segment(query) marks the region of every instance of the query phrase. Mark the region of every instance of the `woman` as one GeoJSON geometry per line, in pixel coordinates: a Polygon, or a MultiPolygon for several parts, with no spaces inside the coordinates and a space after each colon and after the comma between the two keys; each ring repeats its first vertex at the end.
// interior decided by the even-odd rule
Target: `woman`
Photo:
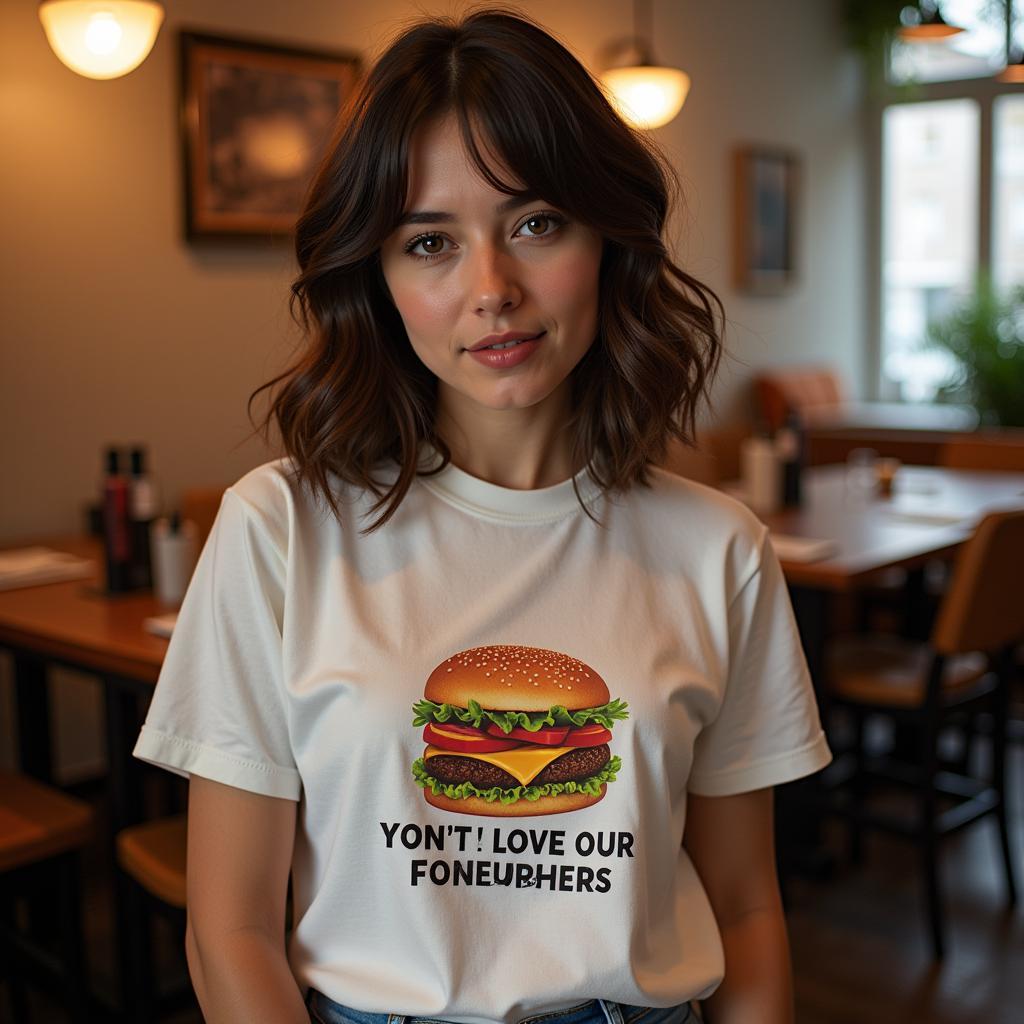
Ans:
{"type": "Polygon", "coordinates": [[[677,1024],[699,999],[715,1024],[791,1021],[789,950],[774,871],[771,786],[819,770],[829,759],[779,567],[759,521],[728,497],[654,468],[672,437],[686,441],[720,355],[714,294],[673,264],[662,239],[672,172],[647,140],[623,124],[582,66],[550,35],[514,13],[482,9],[462,20],[428,19],[405,30],[376,62],[320,170],[297,228],[297,298],[312,345],[300,363],[268,385],[283,384],[271,407],[288,456],[256,468],[228,489],[185,599],[136,755],[189,776],[188,964],[207,1020],[392,1022],[402,1017],[513,1024],[677,1024]],[[286,888],[291,877],[294,927],[285,949],[286,888]]]}

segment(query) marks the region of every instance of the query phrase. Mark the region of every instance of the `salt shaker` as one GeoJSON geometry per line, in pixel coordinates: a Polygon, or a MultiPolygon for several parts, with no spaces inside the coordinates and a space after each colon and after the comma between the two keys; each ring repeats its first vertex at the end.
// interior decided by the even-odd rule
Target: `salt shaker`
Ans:
{"type": "Polygon", "coordinates": [[[175,608],[180,605],[186,591],[198,559],[197,528],[195,523],[190,520],[181,521],[179,512],[174,511],[169,518],[163,517],[153,521],[150,535],[154,591],[157,598],[164,605],[175,608]]]}
{"type": "Polygon", "coordinates": [[[781,464],[772,439],[765,436],[751,436],[743,441],[740,452],[743,487],[750,507],[759,515],[768,515],[778,511],[781,499],[781,464]]]}

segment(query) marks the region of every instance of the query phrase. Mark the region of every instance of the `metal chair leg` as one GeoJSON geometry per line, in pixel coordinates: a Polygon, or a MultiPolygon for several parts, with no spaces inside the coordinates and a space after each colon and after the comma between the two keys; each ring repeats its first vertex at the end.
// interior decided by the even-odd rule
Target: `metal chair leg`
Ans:
{"type": "Polygon", "coordinates": [[[1014,669],[1012,650],[1008,650],[997,667],[999,683],[993,698],[992,757],[992,782],[997,794],[998,805],[996,810],[1004,867],[1008,906],[1016,906],[1017,896],[1013,859],[1011,850],[1006,799],[1006,780],[1005,761],[1009,707],[1009,692],[1014,669]]]}
{"type": "Polygon", "coordinates": [[[921,734],[923,770],[920,779],[919,803],[920,813],[919,829],[922,849],[926,900],[934,958],[939,961],[945,956],[943,912],[940,886],[936,824],[937,801],[935,779],[938,768],[938,752],[937,748],[938,730],[935,718],[929,715],[921,734]]]}
{"type": "MultiPolygon", "coordinates": [[[[854,734],[853,739],[855,763],[854,775],[851,781],[851,794],[854,811],[858,815],[863,811],[864,799],[867,788],[865,773],[866,763],[865,734],[865,712],[858,708],[852,708],[851,712],[854,720],[854,734]]],[[[848,825],[849,857],[852,864],[859,865],[863,863],[863,827],[858,817],[851,817],[848,825]]]]}

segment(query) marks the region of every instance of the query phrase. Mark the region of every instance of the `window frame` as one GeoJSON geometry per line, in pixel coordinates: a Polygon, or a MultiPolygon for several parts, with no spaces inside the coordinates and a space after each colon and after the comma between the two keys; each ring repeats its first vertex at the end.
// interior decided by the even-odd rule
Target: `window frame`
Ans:
{"type": "Polygon", "coordinates": [[[977,102],[979,111],[978,194],[978,227],[976,259],[979,270],[991,270],[994,258],[993,215],[994,187],[994,109],[997,98],[1006,95],[1024,95],[1024,85],[1000,82],[993,76],[944,82],[917,83],[911,96],[897,86],[888,86],[876,96],[867,96],[867,137],[866,152],[868,164],[866,198],[871,216],[868,221],[868,297],[869,330],[864,378],[868,383],[868,399],[895,402],[901,401],[898,384],[885,378],[883,372],[883,220],[883,122],[885,110],[892,106],[951,99],[969,99],[977,102]]]}

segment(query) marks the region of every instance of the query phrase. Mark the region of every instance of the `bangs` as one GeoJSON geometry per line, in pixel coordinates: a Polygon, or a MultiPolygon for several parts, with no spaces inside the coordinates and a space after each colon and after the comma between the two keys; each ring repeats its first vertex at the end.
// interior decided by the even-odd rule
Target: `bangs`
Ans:
{"type": "Polygon", "coordinates": [[[453,106],[465,148],[481,176],[494,189],[508,195],[536,194],[578,216],[589,208],[582,156],[583,149],[578,120],[563,115],[542,86],[521,73],[513,74],[481,62],[466,70],[469,78],[476,79],[453,106]],[[504,180],[498,172],[496,164],[517,181],[504,180]]]}

